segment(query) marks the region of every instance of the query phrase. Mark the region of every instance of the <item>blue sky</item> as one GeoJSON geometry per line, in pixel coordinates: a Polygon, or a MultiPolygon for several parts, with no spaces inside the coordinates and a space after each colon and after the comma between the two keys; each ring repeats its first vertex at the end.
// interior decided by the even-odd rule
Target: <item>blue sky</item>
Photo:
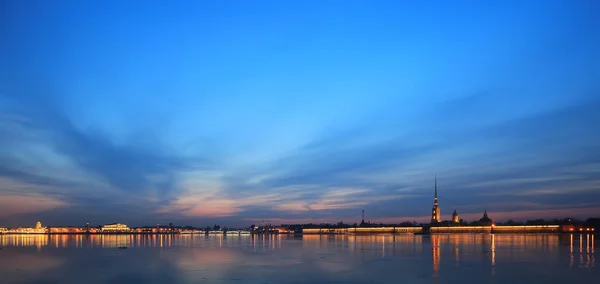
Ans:
{"type": "Polygon", "coordinates": [[[597,216],[600,208],[600,29],[597,1],[84,1],[2,1],[0,9],[0,225],[27,225],[38,220],[55,225],[120,222],[136,225],[160,223],[243,226],[255,223],[338,222],[357,223],[364,208],[368,220],[384,222],[426,221],[432,204],[433,176],[438,176],[442,217],[448,220],[454,208],[467,220],[477,220],[485,208],[495,220],[597,216]]]}

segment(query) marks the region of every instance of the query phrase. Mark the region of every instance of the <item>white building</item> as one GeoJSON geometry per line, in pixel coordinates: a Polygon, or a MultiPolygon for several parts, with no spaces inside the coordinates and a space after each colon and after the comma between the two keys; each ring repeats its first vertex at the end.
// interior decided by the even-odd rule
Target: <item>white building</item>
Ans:
{"type": "Polygon", "coordinates": [[[109,224],[102,226],[102,232],[129,232],[130,230],[130,229],[127,225],[118,223],[113,223],[115,224],[109,224]]]}

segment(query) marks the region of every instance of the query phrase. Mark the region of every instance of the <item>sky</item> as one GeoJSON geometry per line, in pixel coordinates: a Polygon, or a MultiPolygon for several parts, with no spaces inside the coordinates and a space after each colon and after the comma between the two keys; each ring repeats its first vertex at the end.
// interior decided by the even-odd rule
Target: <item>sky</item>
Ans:
{"type": "Polygon", "coordinates": [[[360,223],[363,208],[367,222],[428,221],[433,199],[433,183],[437,175],[442,219],[449,220],[454,208],[467,221],[478,220],[485,209],[494,221],[566,217],[600,217],[600,17],[600,1],[469,1],[101,1],[8,1],[0,2],[0,226],[32,226],[37,221],[50,225],[101,224],[119,222],[134,226],[159,224],[245,226],[260,224],[340,222],[360,223]]]}

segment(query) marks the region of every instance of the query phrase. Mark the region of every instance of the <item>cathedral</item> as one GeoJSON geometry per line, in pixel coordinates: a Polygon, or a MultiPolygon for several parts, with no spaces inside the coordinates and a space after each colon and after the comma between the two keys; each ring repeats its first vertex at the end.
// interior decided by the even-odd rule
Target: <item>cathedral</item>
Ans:
{"type": "Polygon", "coordinates": [[[454,210],[451,221],[442,221],[441,218],[441,214],[438,199],[437,181],[437,177],[435,177],[434,180],[434,201],[432,209],[431,222],[431,224],[448,225],[456,225],[460,223],[460,220],[458,214],[454,208],[454,210]]]}
{"type": "Polygon", "coordinates": [[[434,224],[438,223],[441,221],[440,218],[440,210],[438,202],[437,191],[437,177],[435,177],[434,184],[435,191],[434,196],[434,202],[433,206],[432,211],[431,223],[434,224]]]}
{"type": "Polygon", "coordinates": [[[479,221],[479,224],[483,226],[489,226],[493,225],[493,220],[488,217],[487,210],[485,210],[483,216],[479,221]]]}

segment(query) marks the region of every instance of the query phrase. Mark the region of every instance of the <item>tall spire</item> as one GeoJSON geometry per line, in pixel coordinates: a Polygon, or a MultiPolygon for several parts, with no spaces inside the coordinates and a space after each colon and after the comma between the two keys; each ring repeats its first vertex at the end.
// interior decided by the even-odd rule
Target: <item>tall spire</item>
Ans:
{"type": "Polygon", "coordinates": [[[436,200],[437,198],[437,175],[435,175],[435,196],[434,196],[436,200]]]}
{"type": "Polygon", "coordinates": [[[437,175],[435,175],[434,182],[435,193],[434,198],[433,206],[432,211],[432,215],[431,222],[432,224],[439,223],[440,221],[440,210],[438,201],[437,190],[437,175]]]}
{"type": "Polygon", "coordinates": [[[362,211],[362,222],[360,223],[364,224],[364,208],[362,211]]]}

